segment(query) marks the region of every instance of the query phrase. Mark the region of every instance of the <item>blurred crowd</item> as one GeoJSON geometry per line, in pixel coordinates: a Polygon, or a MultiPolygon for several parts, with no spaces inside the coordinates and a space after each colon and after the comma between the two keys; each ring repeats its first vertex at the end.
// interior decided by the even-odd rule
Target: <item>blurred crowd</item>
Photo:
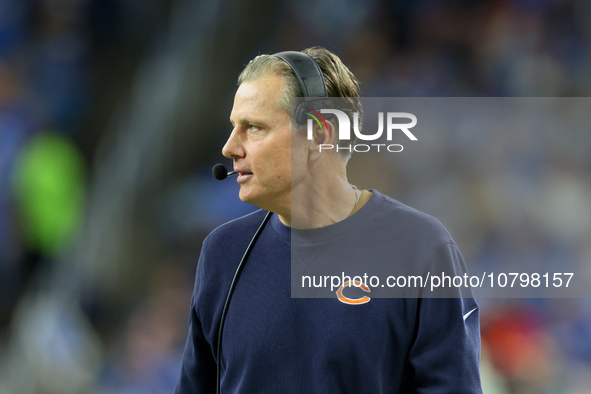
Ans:
{"type": "MultiPolygon", "coordinates": [[[[153,212],[151,217],[134,218],[132,228],[120,230],[133,247],[151,251],[129,259],[133,280],[106,282],[120,290],[108,294],[98,285],[81,280],[78,244],[93,231],[87,219],[90,200],[99,212],[110,196],[96,197],[95,175],[101,168],[96,156],[112,147],[113,134],[107,132],[110,120],[133,107],[132,86],[147,78],[157,82],[161,75],[137,71],[167,45],[163,41],[185,1],[96,0],[0,0],[0,393],[170,393],[178,376],[187,327],[189,304],[201,241],[215,226],[254,209],[238,200],[236,182],[216,183],[208,169],[220,156],[222,142],[229,131],[227,116],[215,120],[218,145],[212,146],[206,135],[194,149],[199,164],[153,194],[136,198],[153,212]]],[[[258,54],[321,45],[338,54],[360,80],[363,97],[586,97],[591,91],[591,4],[587,0],[305,0],[296,2],[279,1],[267,40],[252,48],[244,63],[258,54]]],[[[453,235],[470,267],[527,267],[533,264],[558,270],[591,268],[591,132],[558,129],[555,134],[503,127],[497,130],[463,127],[438,140],[428,157],[398,156],[369,163],[385,170],[368,178],[364,162],[352,158],[350,179],[359,186],[375,188],[440,219],[453,235]]],[[[590,299],[480,299],[483,352],[482,370],[484,393],[591,393],[591,300],[590,299]]],[[[91,272],[106,276],[112,266],[105,260],[91,272]]],[[[192,123],[184,133],[206,133],[192,123]]],[[[222,92],[226,103],[231,101],[234,91],[222,92]]],[[[196,40],[188,33],[182,40],[196,40]]]]}

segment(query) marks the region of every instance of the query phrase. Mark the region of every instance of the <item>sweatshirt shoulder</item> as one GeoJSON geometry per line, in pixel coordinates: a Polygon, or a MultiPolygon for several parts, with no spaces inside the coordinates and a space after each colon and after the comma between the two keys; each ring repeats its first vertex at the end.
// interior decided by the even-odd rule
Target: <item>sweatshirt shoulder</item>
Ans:
{"type": "Polygon", "coordinates": [[[395,227],[405,234],[405,238],[416,240],[423,240],[436,245],[441,245],[447,243],[454,243],[453,239],[449,232],[437,218],[418,210],[390,197],[386,196],[377,214],[382,220],[382,225],[391,229],[395,227]]]}
{"type": "Polygon", "coordinates": [[[253,234],[260,225],[265,216],[266,211],[261,209],[223,224],[214,229],[206,238],[204,242],[204,246],[221,243],[232,243],[244,239],[244,234],[253,234]]]}

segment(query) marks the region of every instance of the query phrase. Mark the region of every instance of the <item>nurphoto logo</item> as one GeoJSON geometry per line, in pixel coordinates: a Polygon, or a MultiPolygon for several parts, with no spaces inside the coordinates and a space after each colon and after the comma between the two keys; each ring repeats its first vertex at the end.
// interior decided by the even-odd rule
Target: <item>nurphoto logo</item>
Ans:
{"type": "MultiPolygon", "coordinates": [[[[331,114],[335,115],[338,121],[338,133],[340,141],[344,141],[351,140],[351,123],[349,118],[345,112],[335,109],[320,109],[320,112],[307,107],[309,111],[305,113],[311,117],[307,122],[307,139],[312,141],[313,135],[314,120],[322,130],[327,126],[326,121],[321,114],[331,114]]],[[[402,112],[386,112],[386,139],[391,142],[395,131],[402,131],[411,141],[417,141],[415,135],[409,130],[417,124],[417,120],[416,116],[410,113],[402,112]],[[410,123],[395,123],[394,119],[409,119],[410,123]]],[[[371,144],[356,144],[349,146],[336,146],[332,144],[322,144],[318,147],[320,151],[333,149],[354,151],[363,153],[372,150],[379,152],[382,147],[389,152],[402,152],[403,146],[399,144],[381,144],[373,143],[371,144]]],[[[359,116],[358,112],[353,112],[353,132],[358,140],[367,141],[374,141],[382,137],[384,130],[384,112],[378,112],[378,130],[373,134],[362,134],[359,128],[359,116]]]]}

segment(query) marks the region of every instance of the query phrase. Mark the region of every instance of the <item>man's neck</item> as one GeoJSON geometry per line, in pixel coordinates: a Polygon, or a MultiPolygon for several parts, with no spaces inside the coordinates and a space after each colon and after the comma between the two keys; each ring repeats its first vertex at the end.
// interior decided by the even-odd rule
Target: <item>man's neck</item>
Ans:
{"type": "Polygon", "coordinates": [[[335,177],[321,181],[311,182],[302,182],[291,191],[291,209],[289,214],[278,214],[280,221],[287,226],[297,229],[307,229],[324,227],[341,221],[348,217],[354,209],[359,195],[355,188],[347,181],[346,175],[335,177]]]}

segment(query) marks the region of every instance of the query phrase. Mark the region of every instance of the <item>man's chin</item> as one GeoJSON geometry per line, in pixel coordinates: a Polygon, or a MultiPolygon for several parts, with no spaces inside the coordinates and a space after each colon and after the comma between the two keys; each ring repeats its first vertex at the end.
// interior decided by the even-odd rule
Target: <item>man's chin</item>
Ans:
{"type": "Polygon", "coordinates": [[[255,205],[256,205],[256,200],[257,200],[256,196],[249,193],[241,189],[239,195],[239,197],[242,202],[249,203],[255,205]]]}
{"type": "Polygon", "coordinates": [[[268,201],[261,197],[260,195],[244,192],[241,191],[239,194],[239,197],[242,202],[248,203],[253,205],[259,208],[267,210],[269,209],[269,206],[268,201]]]}

